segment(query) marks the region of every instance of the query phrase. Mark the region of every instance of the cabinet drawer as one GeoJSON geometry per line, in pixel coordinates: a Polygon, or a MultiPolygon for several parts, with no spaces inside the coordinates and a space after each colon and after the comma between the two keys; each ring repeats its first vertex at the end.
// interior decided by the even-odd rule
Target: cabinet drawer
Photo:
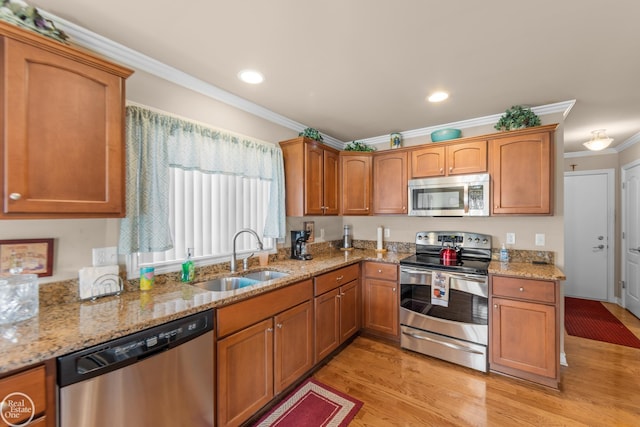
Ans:
{"type": "Polygon", "coordinates": [[[555,282],[530,279],[524,279],[509,277],[493,276],[492,281],[492,294],[496,296],[500,296],[520,299],[524,299],[538,302],[549,303],[556,303],[555,282]]]}
{"type": "Polygon", "coordinates": [[[398,277],[398,269],[396,264],[383,263],[375,262],[366,262],[364,265],[364,275],[367,277],[383,280],[397,281],[398,277]]]}
{"type": "Polygon", "coordinates": [[[318,276],[314,278],[314,295],[320,295],[342,285],[359,278],[359,264],[354,264],[318,276]]]}
{"type": "Polygon", "coordinates": [[[312,298],[311,280],[307,280],[233,304],[218,309],[216,315],[217,334],[218,338],[223,337],[231,333],[247,327],[267,318],[275,315],[312,298]]]}
{"type": "MultiPolygon", "coordinates": [[[[31,409],[31,405],[25,397],[17,393],[22,393],[28,396],[32,400],[35,407],[35,417],[44,413],[46,408],[45,369],[43,365],[39,367],[17,374],[4,378],[0,380],[0,399],[7,397],[17,401],[25,401],[24,409],[31,409]]],[[[31,416],[31,412],[16,415],[17,418],[11,418],[12,424],[19,425],[31,416]]],[[[10,414],[9,404],[5,401],[1,409],[4,414],[10,414]]]]}

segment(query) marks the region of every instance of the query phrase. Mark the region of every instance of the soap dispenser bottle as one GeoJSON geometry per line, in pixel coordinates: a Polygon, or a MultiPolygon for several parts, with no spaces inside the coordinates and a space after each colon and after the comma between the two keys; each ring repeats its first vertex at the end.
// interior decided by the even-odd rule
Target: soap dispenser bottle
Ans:
{"type": "Polygon", "coordinates": [[[182,269],[181,278],[182,282],[192,282],[195,277],[195,267],[193,262],[191,258],[193,253],[193,248],[187,248],[187,256],[186,260],[182,263],[182,269]]]}

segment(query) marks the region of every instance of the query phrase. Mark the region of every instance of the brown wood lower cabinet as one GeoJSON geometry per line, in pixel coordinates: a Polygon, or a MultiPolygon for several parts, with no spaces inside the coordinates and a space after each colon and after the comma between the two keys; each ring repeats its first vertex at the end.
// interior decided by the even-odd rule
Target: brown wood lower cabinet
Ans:
{"type": "Polygon", "coordinates": [[[313,321],[312,290],[311,279],[221,308],[216,315],[218,337],[217,346],[217,418],[219,426],[235,426],[240,425],[287,387],[313,367],[313,321]]]}
{"type": "Polygon", "coordinates": [[[360,307],[359,266],[355,264],[322,275],[315,278],[315,296],[314,300],[315,318],[315,363],[319,362],[360,329],[360,307]]]}
{"type": "Polygon", "coordinates": [[[394,340],[399,341],[399,310],[398,287],[398,267],[394,264],[371,262],[364,262],[364,302],[363,306],[364,316],[364,323],[363,327],[365,331],[373,334],[394,340]]]}
{"type": "Polygon", "coordinates": [[[56,426],[55,397],[55,359],[42,365],[17,373],[8,375],[0,379],[0,399],[4,399],[1,409],[4,417],[0,420],[0,426],[14,425],[45,426],[52,427],[56,426]],[[12,405],[9,401],[14,401],[16,406],[12,405]],[[12,424],[7,424],[6,420],[12,424]]]}
{"type": "Polygon", "coordinates": [[[559,284],[555,281],[536,280],[502,276],[491,276],[490,319],[490,369],[494,371],[525,379],[558,389],[560,376],[559,359],[559,284]]]}

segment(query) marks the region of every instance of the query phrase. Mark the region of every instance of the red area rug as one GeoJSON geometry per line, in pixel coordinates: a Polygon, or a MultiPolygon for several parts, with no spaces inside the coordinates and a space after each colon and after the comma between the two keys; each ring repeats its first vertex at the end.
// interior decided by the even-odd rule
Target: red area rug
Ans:
{"type": "Polygon", "coordinates": [[[256,423],[255,426],[262,427],[314,427],[327,426],[346,427],[355,416],[364,403],[317,381],[313,378],[309,378],[278,405],[256,423]]]}
{"type": "Polygon", "coordinates": [[[565,326],[567,333],[574,336],[616,344],[636,348],[640,348],[640,339],[636,336],[609,311],[601,302],[569,297],[565,297],[565,326]]]}

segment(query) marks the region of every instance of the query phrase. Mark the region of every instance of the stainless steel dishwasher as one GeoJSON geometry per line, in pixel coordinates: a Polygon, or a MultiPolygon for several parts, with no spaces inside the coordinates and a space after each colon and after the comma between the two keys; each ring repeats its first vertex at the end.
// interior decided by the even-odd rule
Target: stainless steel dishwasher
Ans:
{"type": "Polygon", "coordinates": [[[213,310],[197,314],[155,327],[71,354],[59,357],[57,361],[58,371],[59,427],[103,427],[126,426],[146,427],[181,426],[197,427],[214,425],[214,367],[213,310]]]}

